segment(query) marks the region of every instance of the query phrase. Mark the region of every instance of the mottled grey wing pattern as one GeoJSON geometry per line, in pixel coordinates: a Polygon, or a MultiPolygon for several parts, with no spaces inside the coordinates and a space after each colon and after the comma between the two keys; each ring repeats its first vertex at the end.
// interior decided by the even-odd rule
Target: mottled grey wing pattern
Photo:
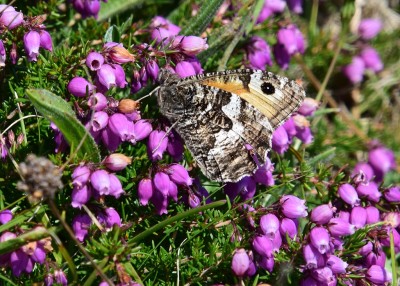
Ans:
{"type": "Polygon", "coordinates": [[[247,70],[239,70],[205,74],[179,80],[172,75],[168,74],[158,93],[158,101],[161,113],[166,116],[185,142],[204,174],[213,181],[234,182],[254,172],[256,165],[245,147],[246,143],[251,145],[259,156],[260,163],[264,162],[266,154],[271,146],[272,131],[278,126],[297,109],[304,96],[304,91],[295,83],[266,72],[247,70]],[[268,82],[268,89],[260,86],[268,82]],[[265,91],[271,94],[266,95],[265,91]]]}

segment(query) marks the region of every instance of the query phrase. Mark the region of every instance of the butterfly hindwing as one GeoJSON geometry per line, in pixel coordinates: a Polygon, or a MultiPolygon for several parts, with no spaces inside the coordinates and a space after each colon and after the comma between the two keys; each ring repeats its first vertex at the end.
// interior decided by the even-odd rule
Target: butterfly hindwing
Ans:
{"type": "Polygon", "coordinates": [[[304,91],[295,83],[266,72],[248,70],[211,73],[179,80],[172,76],[159,88],[158,99],[161,113],[166,116],[185,142],[202,171],[210,179],[216,181],[235,182],[255,171],[256,165],[245,146],[248,144],[252,146],[262,163],[271,145],[272,132],[278,126],[297,109],[304,96],[304,91]],[[269,86],[263,86],[266,82],[269,86]]]}

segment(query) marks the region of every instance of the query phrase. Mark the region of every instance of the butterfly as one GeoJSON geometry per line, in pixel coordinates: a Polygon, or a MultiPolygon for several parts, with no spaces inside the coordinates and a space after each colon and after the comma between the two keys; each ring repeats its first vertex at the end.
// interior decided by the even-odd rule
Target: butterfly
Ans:
{"type": "Polygon", "coordinates": [[[167,70],[160,70],[159,80],[161,84],[157,92],[157,99],[160,111],[169,121],[184,141],[204,175],[211,180],[219,182],[237,182],[242,178],[253,174],[257,167],[256,161],[245,146],[250,145],[254,150],[260,164],[263,164],[270,148],[273,131],[287,120],[299,107],[305,97],[305,91],[299,84],[287,78],[272,73],[259,70],[244,69],[209,73],[189,77],[181,78],[167,70]]]}

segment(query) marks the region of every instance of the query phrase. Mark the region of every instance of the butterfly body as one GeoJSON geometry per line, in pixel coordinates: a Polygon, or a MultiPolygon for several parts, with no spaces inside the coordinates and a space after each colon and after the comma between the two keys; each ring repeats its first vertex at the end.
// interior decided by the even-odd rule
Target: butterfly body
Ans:
{"type": "Polygon", "coordinates": [[[160,78],[161,84],[157,97],[161,113],[168,119],[185,142],[186,145],[204,174],[211,180],[223,182],[235,182],[246,176],[253,174],[256,168],[256,163],[246,148],[246,144],[251,145],[262,164],[271,146],[272,132],[289,117],[299,106],[305,96],[304,90],[296,83],[285,78],[266,72],[254,70],[234,70],[229,71],[210,73],[180,79],[167,71],[162,71],[160,78]]]}

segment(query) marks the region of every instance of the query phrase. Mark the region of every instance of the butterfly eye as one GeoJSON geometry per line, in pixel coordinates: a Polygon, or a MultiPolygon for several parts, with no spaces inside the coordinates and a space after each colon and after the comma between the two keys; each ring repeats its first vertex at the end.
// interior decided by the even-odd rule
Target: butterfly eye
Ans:
{"type": "Polygon", "coordinates": [[[273,85],[272,84],[268,82],[264,82],[263,84],[262,82],[261,89],[265,94],[270,95],[275,93],[275,89],[273,85]]]}

